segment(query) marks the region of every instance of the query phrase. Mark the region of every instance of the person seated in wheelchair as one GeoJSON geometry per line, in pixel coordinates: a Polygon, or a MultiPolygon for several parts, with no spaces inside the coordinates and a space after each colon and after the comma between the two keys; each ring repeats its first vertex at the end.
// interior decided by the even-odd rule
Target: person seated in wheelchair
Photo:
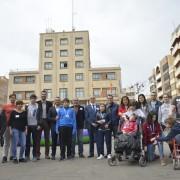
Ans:
{"type": "Polygon", "coordinates": [[[133,159],[135,153],[134,152],[136,148],[137,140],[137,136],[136,138],[138,128],[137,123],[137,116],[133,113],[129,116],[126,115],[122,118],[124,118],[124,121],[121,127],[119,139],[121,144],[121,153],[126,152],[126,158],[128,154],[129,155],[128,159],[133,159]]]}

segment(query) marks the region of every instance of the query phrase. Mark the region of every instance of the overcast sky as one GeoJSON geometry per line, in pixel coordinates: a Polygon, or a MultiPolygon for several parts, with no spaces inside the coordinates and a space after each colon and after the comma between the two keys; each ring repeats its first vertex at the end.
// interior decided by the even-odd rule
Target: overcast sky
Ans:
{"type": "MultiPolygon", "coordinates": [[[[176,26],[180,23],[180,0],[74,0],[75,5],[74,9],[75,13],[75,26],[76,30],[89,30],[90,34],[91,52],[91,59],[92,65],[109,65],[113,64],[118,65],[122,68],[122,83],[124,87],[129,86],[135,82],[147,80],[153,68],[163,57],[169,53],[171,34],[176,26]]],[[[49,25],[56,31],[71,30],[71,0],[0,0],[0,75],[7,75],[10,69],[33,68],[38,69],[39,33],[45,32],[45,30],[49,25]]]]}

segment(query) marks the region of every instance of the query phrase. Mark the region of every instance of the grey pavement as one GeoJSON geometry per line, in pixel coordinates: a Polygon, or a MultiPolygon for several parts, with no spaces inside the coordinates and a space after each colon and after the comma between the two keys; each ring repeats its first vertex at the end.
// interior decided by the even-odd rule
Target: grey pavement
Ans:
{"type": "MultiPolygon", "coordinates": [[[[16,164],[9,162],[5,164],[0,164],[0,180],[60,180],[118,180],[116,179],[123,180],[167,180],[180,180],[180,170],[175,171],[172,167],[172,163],[170,159],[168,159],[168,165],[163,167],[160,164],[159,160],[158,160],[147,165],[147,167],[141,167],[137,164],[130,164],[125,161],[121,162],[119,166],[111,167],[107,164],[107,159],[100,160],[96,160],[96,158],[90,158],[80,159],[77,157],[72,160],[59,161],[59,156],[58,156],[56,161],[50,160],[45,160],[43,156],[39,162],[31,162],[16,164]]],[[[85,155],[88,156],[88,145],[85,145],[85,155]]],[[[44,147],[42,147],[40,151],[44,152],[44,147]]],[[[168,150],[166,145],[166,154],[168,154],[168,150]]],[[[57,154],[59,155],[59,147],[57,154]]]]}

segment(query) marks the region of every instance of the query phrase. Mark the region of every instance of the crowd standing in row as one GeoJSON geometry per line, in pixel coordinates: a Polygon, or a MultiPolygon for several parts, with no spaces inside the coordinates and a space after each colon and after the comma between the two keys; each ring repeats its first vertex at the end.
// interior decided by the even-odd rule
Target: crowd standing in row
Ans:
{"type": "MultiPolygon", "coordinates": [[[[142,122],[143,144],[144,148],[147,152],[147,157],[150,162],[157,158],[155,151],[154,141],[157,141],[161,165],[165,165],[163,146],[163,141],[168,141],[175,137],[178,134],[180,134],[180,96],[178,96],[171,102],[168,95],[164,94],[162,102],[158,101],[155,93],[151,93],[151,99],[147,102],[146,97],[142,94],[138,95],[138,100],[131,102],[127,96],[122,97],[121,100],[120,105],[114,102],[112,94],[107,96],[107,104],[103,103],[97,104],[95,97],[90,97],[89,104],[84,107],[80,105],[77,97],[72,100],[72,106],[70,106],[70,101],[66,98],[61,101],[60,97],[56,97],[53,103],[47,100],[47,92],[43,90],[41,93],[41,100],[37,101],[37,97],[34,93],[30,97],[30,102],[24,107],[22,101],[18,100],[16,102],[16,94],[9,95],[10,103],[3,106],[0,116],[1,122],[1,135],[4,141],[2,163],[7,162],[9,152],[10,154],[10,159],[15,163],[22,162],[26,162],[30,160],[30,149],[32,143],[32,161],[40,160],[41,152],[40,153],[42,131],[44,131],[45,149],[45,159],[56,160],[56,150],[58,143],[60,147],[60,160],[75,158],[75,146],[77,141],[78,147],[78,153],[80,158],[84,158],[83,149],[83,129],[87,127],[89,136],[89,153],[88,157],[90,158],[95,156],[95,151],[94,144],[96,144],[97,158],[98,160],[106,157],[111,159],[112,149],[112,138],[120,131],[124,133],[134,133],[137,129],[137,124],[142,122]],[[50,133],[51,135],[52,148],[51,157],[49,156],[50,138],[50,133]],[[163,135],[166,133],[166,127],[170,127],[171,129],[170,133],[166,136],[163,135]],[[19,157],[17,157],[17,149],[19,143],[20,149],[19,157]],[[104,152],[104,142],[105,141],[107,153],[104,152]]],[[[169,145],[170,150],[172,153],[173,148],[170,142],[169,145]]]]}

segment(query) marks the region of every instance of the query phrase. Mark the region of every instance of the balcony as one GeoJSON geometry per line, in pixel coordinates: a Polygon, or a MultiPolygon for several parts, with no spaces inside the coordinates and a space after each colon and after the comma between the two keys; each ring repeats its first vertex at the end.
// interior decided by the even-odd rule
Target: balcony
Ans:
{"type": "Polygon", "coordinates": [[[180,43],[178,42],[174,47],[172,50],[172,55],[174,56],[176,53],[180,48],[180,43]]]}
{"type": "Polygon", "coordinates": [[[158,73],[156,76],[156,81],[159,79],[161,79],[161,73],[158,73]]]}
{"type": "Polygon", "coordinates": [[[161,82],[157,82],[156,87],[157,85],[157,89],[162,88],[162,80],[161,82]]]}
{"type": "Polygon", "coordinates": [[[175,76],[176,78],[180,76],[180,65],[177,69],[176,67],[175,74],[175,76]]]}
{"type": "Polygon", "coordinates": [[[180,63],[180,54],[175,58],[174,62],[174,66],[175,66],[179,65],[177,64],[180,63]]]}

